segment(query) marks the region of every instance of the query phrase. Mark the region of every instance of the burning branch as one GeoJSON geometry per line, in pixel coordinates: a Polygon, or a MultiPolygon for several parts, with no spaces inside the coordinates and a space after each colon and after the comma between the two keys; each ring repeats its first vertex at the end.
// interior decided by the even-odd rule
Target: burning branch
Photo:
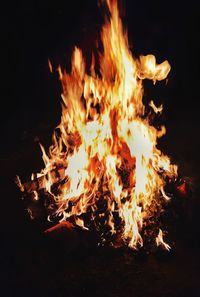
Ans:
{"type": "Polygon", "coordinates": [[[46,188],[46,184],[49,177],[49,175],[52,181],[52,184],[59,182],[61,182],[65,177],[65,168],[58,168],[60,169],[56,169],[49,171],[51,172],[45,175],[42,175],[33,179],[33,180],[21,184],[19,177],[16,178],[16,183],[22,192],[30,193],[35,191],[39,191],[46,188]]]}

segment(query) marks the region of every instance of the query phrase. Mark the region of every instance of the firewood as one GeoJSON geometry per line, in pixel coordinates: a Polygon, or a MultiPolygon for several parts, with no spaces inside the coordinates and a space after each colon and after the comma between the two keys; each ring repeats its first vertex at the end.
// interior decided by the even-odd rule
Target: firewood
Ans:
{"type": "Polygon", "coordinates": [[[74,229],[74,225],[72,223],[68,222],[62,222],[54,226],[49,228],[44,231],[45,235],[50,236],[55,236],[60,234],[68,230],[70,230],[74,229]]]}
{"type": "MultiPolygon", "coordinates": [[[[28,193],[32,193],[31,192],[40,190],[45,188],[45,181],[48,179],[47,174],[46,175],[38,177],[33,180],[24,183],[20,189],[23,187],[24,191],[28,193]]],[[[55,183],[64,179],[65,177],[65,169],[64,167],[60,167],[62,168],[52,170],[50,173],[51,178],[54,182],[55,183]]]]}
{"type": "Polygon", "coordinates": [[[65,248],[65,252],[67,253],[72,251],[73,250],[79,249],[79,253],[80,251],[80,247],[82,251],[97,247],[100,240],[99,235],[95,232],[88,232],[88,230],[79,227],[67,221],[62,221],[64,222],[59,223],[54,226],[49,228],[44,231],[44,234],[47,240],[51,244],[55,244],[57,248],[61,246],[65,248]]]}
{"type": "Polygon", "coordinates": [[[46,239],[50,246],[54,246],[58,249],[64,248],[65,253],[69,253],[77,249],[81,242],[79,234],[80,231],[72,224],[69,222],[61,222],[50,228],[44,231],[44,234],[46,239]]]}

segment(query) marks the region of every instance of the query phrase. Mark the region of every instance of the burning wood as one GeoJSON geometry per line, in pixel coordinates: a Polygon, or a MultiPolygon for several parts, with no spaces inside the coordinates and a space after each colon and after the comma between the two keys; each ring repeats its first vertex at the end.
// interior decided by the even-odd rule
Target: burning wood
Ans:
{"type": "Polygon", "coordinates": [[[69,229],[73,229],[74,227],[75,226],[71,223],[67,222],[63,222],[61,223],[60,223],[44,231],[46,232],[43,233],[48,234],[54,233],[58,232],[59,233],[61,229],[61,233],[64,228],[64,230],[69,229]]]}
{"type": "Polygon", "coordinates": [[[28,182],[26,182],[22,184],[21,183],[18,177],[16,179],[16,183],[23,193],[24,192],[31,193],[35,191],[39,191],[46,188],[46,182],[48,179],[48,175],[50,175],[51,179],[53,182],[54,183],[61,182],[65,177],[65,168],[61,168],[57,169],[51,170],[49,174],[39,176],[28,182]]]}
{"type": "MultiPolygon", "coordinates": [[[[41,146],[45,168],[31,181],[19,186],[28,193],[44,189],[46,193],[50,195],[52,200],[50,207],[52,217],[59,216],[64,221],[73,218],[74,223],[80,227],[91,229],[95,228],[104,236],[109,233],[111,238],[120,236],[122,241],[130,247],[136,249],[143,244],[142,234],[144,229],[154,217],[155,223],[163,205],[163,200],[169,200],[165,192],[166,180],[173,180],[177,173],[177,167],[170,164],[170,159],[157,148],[157,139],[165,134],[165,127],[153,127],[145,111],[145,107],[143,103],[143,80],[148,79],[155,83],[166,78],[170,70],[168,60],[158,65],[153,55],[142,56],[138,59],[134,59],[129,49],[128,40],[121,22],[116,1],[107,0],[107,4],[110,15],[103,27],[101,37],[104,51],[100,54],[100,76],[95,71],[95,62],[92,58],[91,72],[87,73],[82,51],[75,47],[72,59],[71,73],[67,73],[59,68],[59,74],[63,89],[62,96],[63,101],[61,122],[53,136],[53,143],[47,154],[41,146]]],[[[152,100],[150,105],[155,113],[162,113],[162,106],[157,108],[152,100]]],[[[51,63],[49,62],[50,71],[52,71],[51,63]]]]}

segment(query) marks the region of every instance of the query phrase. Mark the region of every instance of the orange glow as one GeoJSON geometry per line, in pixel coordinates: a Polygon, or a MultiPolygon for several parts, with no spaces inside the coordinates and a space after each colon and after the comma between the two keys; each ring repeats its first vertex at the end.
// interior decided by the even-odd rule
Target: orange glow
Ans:
{"type": "MultiPolygon", "coordinates": [[[[36,177],[44,176],[44,187],[51,196],[57,208],[54,214],[60,216],[60,221],[73,219],[74,223],[82,228],[90,229],[89,225],[84,218],[84,214],[90,213],[91,220],[95,221],[99,203],[102,201],[106,201],[106,209],[97,217],[105,217],[104,224],[112,235],[119,233],[123,242],[132,248],[136,249],[144,244],[141,232],[145,223],[151,217],[156,215],[158,207],[162,205],[163,198],[169,200],[164,190],[166,178],[173,179],[177,173],[177,167],[170,164],[170,159],[157,148],[157,139],[165,134],[165,127],[157,128],[151,125],[148,119],[144,117],[145,109],[143,102],[143,80],[148,79],[155,83],[166,78],[171,68],[167,61],[157,65],[156,58],[152,55],[142,56],[138,59],[134,59],[129,49],[127,36],[122,26],[116,1],[106,0],[111,16],[106,21],[102,29],[101,36],[103,47],[103,53],[99,54],[100,58],[100,76],[95,73],[95,61],[93,55],[90,73],[86,73],[85,61],[81,50],[76,47],[73,52],[71,70],[70,74],[58,68],[60,80],[62,84],[62,112],[61,121],[53,135],[53,143],[47,152],[41,144],[42,155],[45,167],[36,177]],[[51,172],[61,167],[65,169],[63,178],[64,182],[59,184],[56,194],[52,189],[52,185],[56,182],[51,172]],[[122,176],[126,172],[126,179],[122,176]]],[[[161,229],[155,243],[164,245],[167,250],[169,247],[162,239],[161,229]]],[[[150,105],[155,113],[162,113],[162,106],[157,108],[152,100],[150,105]]],[[[52,72],[52,67],[49,60],[49,67],[52,72]]]]}

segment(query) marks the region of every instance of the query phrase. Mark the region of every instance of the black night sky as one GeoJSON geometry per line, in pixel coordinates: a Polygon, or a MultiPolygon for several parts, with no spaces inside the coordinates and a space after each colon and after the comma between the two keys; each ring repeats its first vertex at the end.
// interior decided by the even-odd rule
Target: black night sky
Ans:
{"type": "MultiPolygon", "coordinates": [[[[95,48],[95,44],[103,22],[103,9],[97,5],[97,1],[58,1],[54,2],[40,1],[20,1],[4,8],[2,19],[2,42],[3,52],[1,62],[1,71],[4,79],[1,94],[3,103],[1,121],[3,144],[0,149],[7,158],[12,153],[15,145],[19,145],[20,139],[24,133],[29,133],[30,129],[34,129],[43,122],[54,127],[58,123],[60,115],[60,92],[57,74],[50,75],[47,63],[49,57],[55,68],[60,64],[64,67],[70,67],[70,59],[73,47],[77,45],[82,48],[89,61],[91,52],[95,48]]],[[[181,133],[187,129],[189,133],[188,140],[194,144],[197,140],[192,131],[198,123],[199,103],[198,97],[199,93],[198,75],[199,67],[199,44],[198,40],[199,8],[197,3],[191,2],[168,1],[155,3],[154,1],[120,1],[123,20],[129,32],[130,47],[136,58],[141,54],[153,53],[160,62],[166,59],[170,62],[172,68],[169,78],[168,86],[155,87],[152,93],[145,95],[163,101],[169,128],[179,125],[176,136],[178,141],[183,141],[181,133]],[[183,129],[181,121],[187,122],[188,126],[183,129]]]]}
{"type": "Polygon", "coordinates": [[[51,135],[60,118],[60,86],[57,73],[49,73],[48,59],[50,59],[55,69],[60,63],[64,68],[70,69],[71,54],[75,45],[82,48],[88,63],[103,23],[104,8],[95,0],[73,1],[62,0],[52,1],[31,1],[9,2],[1,8],[1,74],[3,78],[1,82],[1,144],[0,149],[1,177],[0,182],[2,191],[1,198],[2,277],[4,285],[0,293],[2,297],[31,296],[64,296],[68,297],[97,296],[115,297],[120,296],[178,297],[188,296],[195,297],[200,296],[199,226],[200,196],[200,142],[199,63],[200,50],[199,45],[200,6],[198,1],[142,1],[120,0],[121,14],[124,23],[128,30],[130,48],[135,56],[152,53],[156,56],[158,63],[168,59],[172,67],[167,84],[159,83],[153,87],[147,81],[145,95],[165,104],[163,120],[167,128],[167,134],[161,142],[163,149],[179,166],[181,175],[188,176],[192,179],[194,190],[185,218],[174,227],[179,235],[174,253],[166,258],[150,256],[144,259],[135,259],[130,252],[122,252],[104,251],[87,247],[81,250],[81,241],[68,249],[61,248],[61,243],[47,243],[40,233],[40,229],[28,217],[23,208],[19,193],[13,181],[16,174],[20,175],[25,181],[31,173],[41,167],[41,156],[37,140],[38,139],[47,146],[51,143],[51,135]]]}

